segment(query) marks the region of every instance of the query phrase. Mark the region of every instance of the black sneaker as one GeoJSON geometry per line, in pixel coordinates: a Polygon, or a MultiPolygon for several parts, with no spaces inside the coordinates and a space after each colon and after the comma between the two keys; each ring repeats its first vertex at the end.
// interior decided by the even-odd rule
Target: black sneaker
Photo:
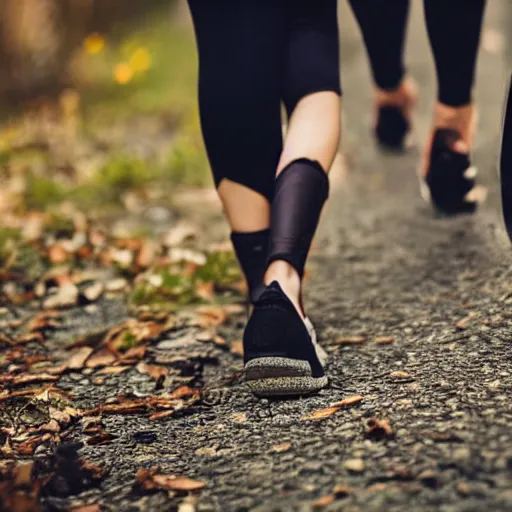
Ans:
{"type": "Polygon", "coordinates": [[[323,367],[327,359],[327,354],[317,343],[314,329],[310,321],[302,319],[289,299],[275,280],[268,286],[254,305],[254,309],[244,332],[244,357],[246,381],[254,394],[259,397],[280,396],[299,396],[316,392],[327,386],[328,380],[323,367]]]}

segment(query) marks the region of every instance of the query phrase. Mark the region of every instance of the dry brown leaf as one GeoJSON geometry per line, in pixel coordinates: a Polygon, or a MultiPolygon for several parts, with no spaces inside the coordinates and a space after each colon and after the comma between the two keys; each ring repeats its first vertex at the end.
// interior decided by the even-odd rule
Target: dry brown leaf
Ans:
{"type": "Polygon", "coordinates": [[[171,475],[156,474],[152,471],[144,470],[139,470],[137,473],[137,482],[141,485],[143,489],[148,490],[160,489],[163,490],[188,492],[200,490],[206,485],[204,482],[191,479],[187,477],[171,475]]]}
{"type": "Polygon", "coordinates": [[[102,348],[97,352],[93,353],[86,361],[86,367],[90,368],[94,368],[107,366],[112,364],[117,359],[115,355],[110,352],[107,348],[102,348]]]}
{"type": "Polygon", "coordinates": [[[41,426],[40,430],[43,431],[57,433],[61,431],[60,425],[59,424],[55,419],[51,419],[49,422],[41,426]]]}
{"type": "Polygon", "coordinates": [[[386,437],[390,437],[393,435],[393,431],[387,419],[379,419],[374,417],[367,420],[367,436],[372,438],[381,439],[386,437]]]}
{"type": "Polygon", "coordinates": [[[165,418],[173,415],[176,412],[173,410],[166,410],[168,411],[163,411],[151,414],[149,417],[149,420],[154,421],[152,420],[157,420],[165,418]]]}
{"type": "Polygon", "coordinates": [[[64,282],[59,288],[56,294],[49,297],[44,301],[43,306],[46,309],[60,308],[64,308],[76,305],[79,293],[78,289],[74,283],[70,282],[64,282]]]}
{"type": "Polygon", "coordinates": [[[136,257],[135,263],[138,267],[143,268],[147,268],[153,264],[160,249],[160,245],[153,241],[149,240],[145,240],[142,244],[136,257]]]}
{"type": "Polygon", "coordinates": [[[94,350],[93,348],[89,347],[81,347],[73,352],[69,358],[66,363],[66,368],[74,370],[80,370],[84,368],[86,360],[87,360],[94,350]]]}
{"type": "Polygon", "coordinates": [[[338,411],[338,407],[331,407],[329,408],[321,409],[317,410],[312,413],[308,415],[303,416],[299,419],[302,421],[316,420],[320,420],[331,416],[338,411]]]}
{"type": "Polygon", "coordinates": [[[272,451],[278,453],[280,453],[288,451],[291,449],[291,443],[283,443],[276,445],[272,446],[272,451]]]}
{"type": "Polygon", "coordinates": [[[394,337],[390,336],[379,336],[381,337],[376,337],[375,340],[376,344],[383,345],[392,344],[394,341],[394,337]]]}
{"type": "Polygon", "coordinates": [[[410,377],[409,373],[408,373],[404,371],[394,371],[390,374],[392,378],[399,379],[406,379],[410,377]]]}
{"type": "Polygon", "coordinates": [[[311,505],[313,510],[319,510],[326,507],[335,501],[335,496],[333,495],[326,495],[312,502],[311,505]]]}
{"type": "Polygon", "coordinates": [[[337,338],[336,337],[335,343],[337,344],[344,345],[348,345],[363,344],[366,340],[367,339],[363,336],[357,335],[353,336],[341,336],[337,338]]]}
{"type": "Polygon", "coordinates": [[[131,368],[131,366],[109,366],[104,368],[99,372],[100,374],[111,375],[119,374],[131,368]]]}
{"type": "Polygon", "coordinates": [[[96,504],[92,504],[94,505],[85,505],[76,507],[69,509],[73,512],[100,512],[100,505],[96,504]]]}
{"type": "Polygon", "coordinates": [[[224,324],[228,318],[229,315],[225,309],[217,306],[203,306],[197,309],[198,315],[197,322],[200,327],[204,328],[215,327],[224,324]]]}
{"type": "Polygon", "coordinates": [[[200,393],[201,392],[197,389],[190,388],[189,386],[184,385],[179,387],[175,390],[169,395],[169,398],[174,399],[180,399],[190,397],[198,397],[200,393]]]}
{"type": "Polygon", "coordinates": [[[230,352],[234,355],[241,357],[243,357],[244,353],[243,348],[243,341],[241,340],[236,340],[231,343],[230,348],[230,352]]]}
{"type": "Polygon", "coordinates": [[[99,297],[103,294],[104,290],[104,284],[98,282],[91,285],[84,289],[82,293],[82,297],[89,303],[94,302],[99,299],[99,297]]]}
{"type": "Polygon", "coordinates": [[[343,498],[351,494],[352,494],[353,490],[348,486],[344,484],[337,484],[333,489],[333,493],[336,497],[337,498],[343,498]]]}
{"type": "Polygon", "coordinates": [[[335,407],[338,408],[342,407],[346,407],[360,403],[363,399],[363,397],[359,395],[353,395],[355,396],[350,396],[338,402],[331,404],[331,407],[335,407]]]}
{"type": "Polygon", "coordinates": [[[10,383],[15,385],[28,384],[40,382],[52,382],[58,380],[59,377],[57,376],[44,373],[38,374],[25,374],[13,376],[11,375],[0,375],[0,383],[10,383]]]}
{"type": "Polygon", "coordinates": [[[7,335],[0,333],[0,345],[5,345],[12,346],[16,345],[16,342],[7,336],[7,335]]]}
{"type": "Polygon", "coordinates": [[[214,297],[214,281],[208,282],[199,282],[195,287],[195,291],[197,296],[207,301],[212,301],[214,297]]]}
{"type": "Polygon", "coordinates": [[[137,370],[142,374],[147,374],[153,379],[157,382],[161,379],[169,374],[169,370],[168,368],[156,365],[149,365],[142,361],[137,365],[137,370]]]}
{"type": "Polygon", "coordinates": [[[105,431],[101,431],[100,433],[91,437],[87,440],[87,444],[93,446],[108,444],[118,437],[105,431]]]}
{"type": "Polygon", "coordinates": [[[34,342],[43,344],[45,340],[43,334],[40,332],[35,332],[31,333],[27,333],[21,336],[20,336],[15,340],[16,344],[22,344],[34,342]]]}
{"type": "Polygon", "coordinates": [[[49,247],[48,252],[48,258],[52,264],[60,264],[65,262],[70,258],[71,254],[67,252],[65,248],[60,243],[56,243],[49,247]]]}

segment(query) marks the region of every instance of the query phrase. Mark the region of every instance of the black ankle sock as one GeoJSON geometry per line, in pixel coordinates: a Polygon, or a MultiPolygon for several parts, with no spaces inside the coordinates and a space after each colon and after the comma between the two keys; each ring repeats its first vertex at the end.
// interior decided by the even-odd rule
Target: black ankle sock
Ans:
{"type": "Polygon", "coordinates": [[[264,289],[263,279],[265,274],[268,257],[268,253],[270,234],[270,228],[255,232],[232,232],[231,237],[236,255],[247,281],[250,301],[254,303],[264,289]]]}
{"type": "Polygon", "coordinates": [[[323,206],[328,196],[329,188],[329,183],[327,175],[319,163],[305,158],[301,158],[290,163],[276,178],[274,198],[272,203],[269,263],[278,260],[284,260],[290,263],[302,278],[306,260],[313,237],[315,233],[323,206]]]}

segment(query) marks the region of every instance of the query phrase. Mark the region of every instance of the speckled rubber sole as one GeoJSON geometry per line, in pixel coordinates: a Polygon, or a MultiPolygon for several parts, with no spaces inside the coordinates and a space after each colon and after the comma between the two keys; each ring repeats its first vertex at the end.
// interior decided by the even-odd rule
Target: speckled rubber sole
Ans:
{"type": "Polygon", "coordinates": [[[317,392],[328,385],[328,379],[326,376],[320,377],[313,377],[311,374],[311,368],[309,362],[282,357],[261,357],[249,361],[245,366],[245,379],[251,390],[257,397],[288,396],[301,396],[317,392]]]}

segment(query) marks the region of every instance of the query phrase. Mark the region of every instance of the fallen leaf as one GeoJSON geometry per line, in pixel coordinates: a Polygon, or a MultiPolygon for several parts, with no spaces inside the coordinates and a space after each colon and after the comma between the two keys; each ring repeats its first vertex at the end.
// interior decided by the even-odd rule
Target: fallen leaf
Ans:
{"type": "Polygon", "coordinates": [[[100,505],[96,504],[92,504],[94,505],[86,505],[70,508],[71,512],[100,512],[100,505]]]}
{"type": "Polygon", "coordinates": [[[154,474],[149,477],[148,479],[140,481],[140,477],[137,475],[137,480],[145,490],[159,489],[173,491],[180,491],[187,492],[196,491],[204,488],[206,484],[204,482],[191,479],[187,477],[170,475],[154,474]]]}
{"type": "Polygon", "coordinates": [[[333,493],[336,497],[337,498],[343,498],[353,493],[353,491],[350,487],[345,484],[337,484],[333,489],[333,493]]]}
{"type": "Polygon", "coordinates": [[[60,243],[56,243],[49,247],[48,252],[48,258],[52,264],[59,264],[63,263],[69,259],[70,255],[60,243]]]}
{"type": "Polygon", "coordinates": [[[153,421],[154,420],[162,419],[173,415],[176,412],[173,410],[169,410],[171,411],[163,411],[151,414],[149,417],[149,420],[153,421]]]}
{"type": "Polygon", "coordinates": [[[86,361],[92,353],[93,353],[94,349],[90,347],[81,347],[73,352],[65,364],[68,369],[79,370],[83,369],[86,361]]]}
{"type": "Polygon", "coordinates": [[[364,471],[365,467],[364,461],[363,460],[359,458],[354,458],[356,459],[349,459],[344,462],[343,466],[347,471],[355,473],[360,473],[364,471]]]}
{"type": "Polygon", "coordinates": [[[170,398],[175,399],[180,399],[188,397],[198,397],[200,393],[198,389],[194,389],[189,387],[189,386],[184,385],[179,387],[170,394],[170,398]]]}
{"type": "Polygon", "coordinates": [[[96,352],[91,355],[86,361],[86,367],[90,368],[94,368],[107,366],[112,364],[117,359],[115,355],[111,353],[108,349],[104,348],[96,352]]]}
{"type": "Polygon", "coordinates": [[[0,345],[5,345],[12,346],[16,345],[16,342],[10,338],[8,336],[1,333],[0,334],[0,345]]]}
{"type": "Polygon", "coordinates": [[[394,342],[394,338],[390,336],[382,336],[380,337],[376,337],[375,340],[376,344],[382,345],[391,344],[394,342]]]}
{"type": "Polygon", "coordinates": [[[236,413],[232,415],[232,418],[235,423],[243,423],[247,421],[247,414],[245,413],[236,413]]]}
{"type": "Polygon", "coordinates": [[[214,285],[215,285],[214,281],[204,283],[202,282],[197,283],[195,287],[195,291],[198,297],[199,297],[206,301],[212,301],[214,297],[214,285]]]}
{"type": "Polygon", "coordinates": [[[104,368],[98,373],[108,375],[113,375],[122,373],[127,370],[128,370],[132,367],[128,366],[109,366],[104,368]]]}
{"type": "Polygon", "coordinates": [[[150,240],[145,240],[142,244],[136,257],[135,263],[138,267],[143,268],[148,268],[154,261],[160,249],[160,245],[150,240]]]}
{"type": "Polygon", "coordinates": [[[462,330],[466,329],[468,324],[478,315],[474,312],[470,312],[467,316],[460,320],[455,323],[457,324],[455,324],[458,329],[462,330]]]}
{"type": "Polygon", "coordinates": [[[42,344],[44,343],[45,339],[42,333],[40,332],[35,332],[31,333],[27,333],[21,336],[20,336],[15,340],[16,344],[23,344],[30,343],[34,342],[42,344]]]}
{"type": "Polygon", "coordinates": [[[74,283],[70,282],[64,282],[58,289],[57,293],[49,297],[44,301],[43,306],[45,309],[62,308],[70,307],[76,305],[79,293],[78,289],[74,283]]]}
{"type": "Polygon", "coordinates": [[[286,451],[290,450],[291,446],[292,446],[291,443],[283,443],[276,445],[272,446],[272,451],[278,453],[286,452],[286,451]]]}
{"type": "Polygon", "coordinates": [[[94,446],[108,444],[118,437],[105,431],[101,431],[100,433],[91,437],[87,440],[87,444],[90,445],[94,446]]]}
{"type": "Polygon", "coordinates": [[[42,373],[40,374],[26,374],[13,376],[11,375],[0,375],[0,383],[10,383],[16,385],[29,384],[39,382],[50,382],[58,380],[58,376],[42,373]]]}
{"type": "Polygon", "coordinates": [[[137,370],[142,374],[148,374],[151,378],[157,382],[161,379],[169,374],[169,370],[168,368],[156,365],[149,365],[142,361],[137,365],[137,370]]]}
{"type": "Polygon", "coordinates": [[[41,431],[51,432],[56,433],[60,432],[61,430],[59,423],[54,419],[51,419],[49,422],[41,426],[41,431]]]}
{"type": "Polygon", "coordinates": [[[363,400],[363,397],[359,395],[353,395],[355,396],[350,396],[338,402],[331,404],[331,407],[339,408],[343,407],[346,407],[359,403],[363,400]]]}
{"type": "Polygon", "coordinates": [[[335,344],[346,345],[363,344],[366,340],[367,339],[363,336],[359,336],[355,335],[357,336],[341,336],[337,338],[336,337],[335,344]]]}
{"type": "Polygon", "coordinates": [[[217,306],[203,306],[197,309],[199,315],[197,321],[198,325],[203,328],[215,327],[224,324],[228,318],[228,314],[225,309],[217,306]]]}
{"type": "Polygon", "coordinates": [[[379,419],[374,417],[367,420],[367,431],[366,433],[368,437],[377,439],[381,439],[393,436],[393,431],[387,419],[379,419]]]}
{"type": "Polygon", "coordinates": [[[331,416],[338,411],[338,407],[328,407],[330,408],[321,409],[317,410],[312,413],[308,415],[302,416],[300,419],[301,421],[318,420],[324,419],[331,416]]]}
{"type": "Polygon", "coordinates": [[[326,495],[312,502],[311,505],[313,510],[318,510],[326,507],[335,501],[335,496],[331,495],[326,495]]]}
{"type": "Polygon", "coordinates": [[[104,287],[102,283],[98,282],[89,286],[83,290],[82,295],[86,302],[91,303],[97,301],[104,291],[104,287]]]}
{"type": "Polygon", "coordinates": [[[392,378],[399,379],[406,379],[410,377],[409,373],[408,373],[404,371],[394,371],[390,374],[392,378]]]}
{"type": "Polygon", "coordinates": [[[243,348],[243,341],[241,340],[236,340],[232,342],[231,343],[230,348],[230,352],[234,355],[241,357],[243,357],[244,353],[243,348]]]}
{"type": "Polygon", "coordinates": [[[118,292],[120,292],[127,288],[128,284],[127,280],[123,278],[118,278],[107,282],[105,287],[106,291],[113,293],[118,292]]]}

